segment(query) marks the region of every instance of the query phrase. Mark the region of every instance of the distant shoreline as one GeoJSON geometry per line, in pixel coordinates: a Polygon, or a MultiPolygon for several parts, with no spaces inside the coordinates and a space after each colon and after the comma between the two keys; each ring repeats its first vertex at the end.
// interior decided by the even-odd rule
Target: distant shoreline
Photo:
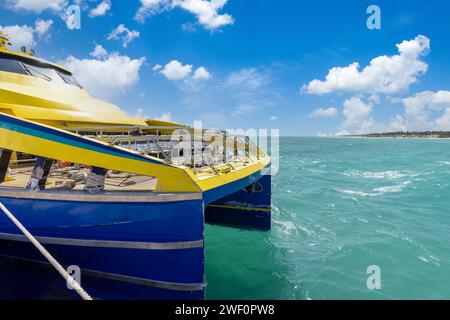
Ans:
{"type": "Polygon", "coordinates": [[[398,132],[376,133],[353,135],[341,136],[344,137],[367,138],[391,138],[406,139],[410,138],[421,139],[450,139],[450,131],[427,131],[425,132],[398,132]]]}

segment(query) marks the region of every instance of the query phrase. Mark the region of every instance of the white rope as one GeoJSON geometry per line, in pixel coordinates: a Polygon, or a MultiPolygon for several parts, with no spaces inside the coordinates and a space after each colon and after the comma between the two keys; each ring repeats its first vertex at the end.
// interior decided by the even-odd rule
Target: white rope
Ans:
{"type": "Polygon", "coordinates": [[[8,217],[20,230],[28,239],[41,253],[60,274],[80,296],[83,300],[92,300],[92,298],[79,284],[74,278],[67,273],[67,272],[58,262],[37,240],[14,216],[0,201],[0,208],[8,217]]]}

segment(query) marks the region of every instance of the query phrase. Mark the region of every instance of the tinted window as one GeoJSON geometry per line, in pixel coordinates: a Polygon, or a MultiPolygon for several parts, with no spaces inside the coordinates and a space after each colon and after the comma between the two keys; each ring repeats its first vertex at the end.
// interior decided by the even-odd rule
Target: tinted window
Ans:
{"type": "Polygon", "coordinates": [[[4,71],[9,72],[23,74],[27,74],[23,67],[21,65],[17,60],[2,58],[0,56],[0,71],[4,71]]]}
{"type": "Polygon", "coordinates": [[[82,86],[78,83],[74,77],[69,74],[67,74],[50,67],[44,67],[33,65],[23,62],[24,67],[31,75],[42,78],[49,81],[54,81],[68,84],[76,86],[82,89],[82,86]]]}
{"type": "Polygon", "coordinates": [[[44,79],[48,81],[54,81],[68,84],[76,86],[82,89],[82,87],[72,75],[63,72],[49,66],[39,65],[29,63],[24,61],[20,61],[13,59],[0,57],[0,71],[12,72],[21,74],[30,75],[44,79]]]}

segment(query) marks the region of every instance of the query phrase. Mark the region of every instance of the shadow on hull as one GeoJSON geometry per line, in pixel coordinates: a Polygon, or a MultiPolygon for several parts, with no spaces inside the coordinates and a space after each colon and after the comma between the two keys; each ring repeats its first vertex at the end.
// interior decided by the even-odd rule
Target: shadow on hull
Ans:
{"type": "Polygon", "coordinates": [[[230,227],[261,230],[266,231],[271,229],[271,175],[261,176],[259,180],[239,191],[214,202],[207,206],[205,213],[205,222],[211,224],[221,225],[230,227]]]}
{"type": "MultiPolygon", "coordinates": [[[[68,290],[66,283],[59,274],[52,268],[48,264],[23,260],[18,258],[0,257],[0,300],[81,300],[74,290],[68,290]]],[[[159,288],[149,287],[131,283],[121,282],[91,276],[82,272],[82,285],[95,299],[108,300],[199,300],[204,299],[204,291],[199,291],[183,292],[159,288]]]]}

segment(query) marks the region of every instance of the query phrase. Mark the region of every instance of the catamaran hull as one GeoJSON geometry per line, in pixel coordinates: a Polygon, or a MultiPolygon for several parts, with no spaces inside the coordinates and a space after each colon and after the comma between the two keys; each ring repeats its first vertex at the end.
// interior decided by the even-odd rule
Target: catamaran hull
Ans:
{"type": "MultiPolygon", "coordinates": [[[[271,198],[270,177],[258,172],[231,183],[227,187],[203,193],[157,194],[141,193],[109,193],[91,194],[80,191],[64,192],[44,191],[35,193],[23,190],[12,191],[0,187],[0,200],[64,267],[75,266],[80,267],[82,286],[95,298],[110,299],[204,299],[206,283],[205,268],[204,235],[205,215],[208,222],[237,227],[248,227],[266,230],[270,229],[270,206],[271,198]]],[[[51,268],[43,257],[8,219],[5,215],[0,214],[0,256],[18,259],[51,268]]],[[[65,285],[61,277],[60,284],[65,285]]],[[[33,286],[33,282],[26,285],[33,286]]]]}
{"type": "MultiPolygon", "coordinates": [[[[63,266],[78,266],[81,270],[81,283],[94,297],[108,299],[204,299],[204,251],[203,232],[204,225],[203,212],[203,200],[199,199],[173,202],[141,203],[106,203],[0,197],[0,201],[13,213],[63,266]]],[[[5,216],[0,215],[0,255],[8,257],[18,258],[35,263],[47,263],[41,255],[5,216]]]]}
{"type": "Polygon", "coordinates": [[[266,231],[271,229],[271,175],[261,175],[253,178],[253,183],[245,185],[246,186],[231,194],[216,200],[211,203],[206,207],[205,216],[205,221],[208,223],[243,228],[257,229],[266,231]]]}

